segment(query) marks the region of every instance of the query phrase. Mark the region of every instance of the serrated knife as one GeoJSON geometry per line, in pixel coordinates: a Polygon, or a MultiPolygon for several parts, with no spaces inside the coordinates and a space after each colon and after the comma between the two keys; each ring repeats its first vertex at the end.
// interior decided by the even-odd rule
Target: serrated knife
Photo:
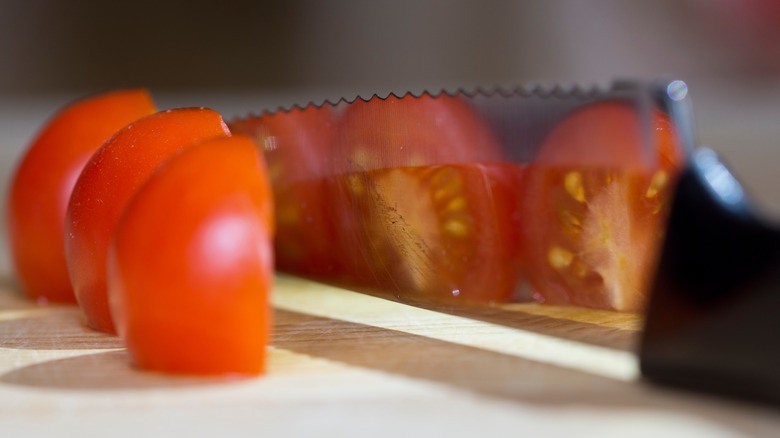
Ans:
{"type": "Polygon", "coordinates": [[[395,95],[298,106],[232,120],[231,130],[254,137],[266,153],[277,202],[277,260],[283,270],[417,305],[463,306],[528,300],[647,313],[639,354],[644,377],[659,382],[780,402],[780,354],[778,349],[780,294],[780,233],[764,223],[749,205],[739,183],[711,150],[697,146],[688,89],[683,81],[652,82],[620,81],[608,88],[538,87],[395,95]]]}

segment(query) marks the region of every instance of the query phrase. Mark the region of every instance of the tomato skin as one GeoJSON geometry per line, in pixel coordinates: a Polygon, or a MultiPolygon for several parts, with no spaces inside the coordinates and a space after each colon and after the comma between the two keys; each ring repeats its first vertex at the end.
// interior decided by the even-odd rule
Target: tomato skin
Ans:
{"type": "MultiPolygon", "coordinates": [[[[85,166],[75,185],[67,210],[65,226],[65,250],[69,273],[78,302],[85,314],[89,325],[98,330],[111,333],[115,332],[108,305],[106,287],[106,260],[109,243],[121,213],[135,191],[162,161],[198,140],[229,135],[220,115],[212,110],[201,108],[187,108],[159,112],[136,121],[123,128],[103,144],[85,166]]],[[[168,209],[175,209],[175,199],[171,199],[168,209]]],[[[166,214],[167,210],[159,213],[166,214]]]]}
{"type": "Polygon", "coordinates": [[[19,281],[28,297],[41,301],[76,303],[66,265],[63,240],[65,217],[68,200],[80,172],[92,154],[117,130],[137,119],[153,113],[155,106],[147,90],[133,89],[110,92],[81,99],[60,110],[42,129],[28,148],[13,178],[6,206],[8,233],[12,255],[19,281]]]}
{"type": "Polygon", "coordinates": [[[276,215],[275,252],[276,267],[281,270],[319,278],[331,277],[341,271],[339,260],[333,256],[332,248],[335,232],[332,217],[328,212],[330,206],[325,189],[324,178],[330,170],[328,163],[332,156],[332,149],[335,118],[329,105],[318,108],[296,109],[230,122],[231,132],[244,134],[252,138],[263,149],[273,189],[276,215]]]}
{"type": "Polygon", "coordinates": [[[271,315],[269,297],[273,273],[272,228],[272,199],[264,162],[250,138],[238,135],[228,138],[209,140],[191,147],[168,161],[149,178],[129,203],[118,225],[109,256],[109,290],[112,312],[119,333],[125,341],[134,363],[140,368],[175,373],[217,374],[258,374],[264,371],[264,350],[269,341],[271,315]],[[171,200],[177,200],[176,208],[171,208],[171,200]]]}
{"type": "Polygon", "coordinates": [[[641,131],[636,109],[627,103],[619,101],[605,101],[578,109],[561,122],[550,134],[526,174],[523,197],[525,258],[536,299],[549,304],[574,305],[623,311],[642,311],[657,248],[660,243],[674,179],[684,157],[669,117],[659,111],[653,112],[651,150],[644,152],[639,141],[641,131]]]}
{"type": "Polygon", "coordinates": [[[465,101],[443,94],[434,98],[427,94],[416,98],[410,95],[400,98],[391,95],[385,99],[374,98],[368,101],[356,101],[347,108],[340,123],[334,154],[334,169],[336,174],[369,171],[378,169],[474,162],[497,162],[500,157],[499,143],[485,124],[465,101]]]}
{"type": "Polygon", "coordinates": [[[549,135],[534,161],[537,165],[582,166],[638,171],[653,169],[657,166],[668,167],[678,167],[684,158],[670,119],[658,110],[652,110],[651,151],[644,151],[639,141],[642,134],[636,107],[626,102],[616,101],[604,101],[581,108],[575,111],[560,123],[549,135]]]}

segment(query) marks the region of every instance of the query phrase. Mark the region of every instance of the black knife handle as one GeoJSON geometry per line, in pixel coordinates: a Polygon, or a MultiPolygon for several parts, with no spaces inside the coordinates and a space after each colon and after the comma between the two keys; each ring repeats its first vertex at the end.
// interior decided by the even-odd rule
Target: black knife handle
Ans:
{"type": "Polygon", "coordinates": [[[654,382],[780,403],[780,231],[759,218],[749,204],[741,186],[711,150],[699,148],[692,156],[688,166],[679,178],[647,311],[645,328],[640,346],[640,365],[643,377],[654,382]]]}

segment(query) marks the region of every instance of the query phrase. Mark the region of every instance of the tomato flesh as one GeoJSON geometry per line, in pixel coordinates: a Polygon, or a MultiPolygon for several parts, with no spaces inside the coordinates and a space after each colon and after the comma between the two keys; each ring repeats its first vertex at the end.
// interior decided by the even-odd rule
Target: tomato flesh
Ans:
{"type": "Polygon", "coordinates": [[[258,374],[264,371],[265,347],[268,343],[271,319],[269,297],[273,273],[272,230],[272,198],[263,161],[251,140],[243,135],[209,141],[193,146],[165,163],[134,195],[120,221],[110,251],[108,280],[112,314],[119,333],[125,341],[134,363],[144,369],[178,373],[214,374],[258,374]]]}
{"type": "Polygon", "coordinates": [[[350,232],[340,244],[351,248],[352,262],[351,281],[355,284],[391,292],[405,301],[447,301],[502,302],[510,300],[521,278],[518,199],[517,192],[524,168],[509,164],[459,164],[378,170],[358,175],[346,176],[333,182],[346,196],[341,196],[343,210],[353,212],[350,232]]]}
{"type": "MultiPolygon", "coordinates": [[[[115,329],[109,311],[106,287],[106,260],[109,244],[118,220],[128,201],[137,189],[162,161],[198,140],[230,135],[220,115],[213,110],[193,108],[163,111],[143,118],[123,128],[113,136],[96,152],[85,166],[75,186],[68,206],[65,225],[65,250],[69,273],[79,304],[86,315],[88,324],[95,329],[112,333],[115,329]]],[[[170,199],[167,209],[158,213],[163,216],[176,209],[176,199],[170,199]]]]}
{"type": "Polygon", "coordinates": [[[67,270],[63,238],[67,204],[78,176],[92,154],[116,131],[137,119],[153,113],[156,108],[147,90],[136,89],[111,92],[82,99],[62,109],[45,125],[27,150],[12,181],[6,207],[9,243],[18,278],[28,297],[41,301],[75,303],[76,299],[67,270]]]}
{"type": "Polygon", "coordinates": [[[682,160],[681,150],[668,117],[658,111],[653,114],[651,148],[649,154],[641,148],[639,119],[634,108],[623,102],[609,101],[584,107],[566,118],[550,135],[526,175],[523,198],[525,220],[523,233],[529,275],[537,300],[550,304],[573,305],[628,311],[640,311],[643,307],[664,225],[674,179],[682,160]]]}

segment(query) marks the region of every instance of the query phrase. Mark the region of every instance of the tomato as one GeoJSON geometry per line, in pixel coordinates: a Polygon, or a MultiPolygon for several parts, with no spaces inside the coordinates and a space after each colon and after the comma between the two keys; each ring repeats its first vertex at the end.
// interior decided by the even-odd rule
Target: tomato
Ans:
{"type": "Polygon", "coordinates": [[[404,301],[454,301],[505,302],[511,299],[521,279],[519,230],[520,224],[518,187],[522,178],[523,168],[512,164],[459,164],[377,170],[360,176],[365,193],[354,201],[360,204],[352,207],[359,215],[354,229],[350,230],[364,245],[353,249],[360,251],[359,256],[368,263],[368,284],[383,290],[391,290],[404,301]]]}
{"type": "Polygon", "coordinates": [[[514,213],[516,187],[507,181],[519,175],[520,169],[490,165],[500,160],[499,144],[489,129],[464,100],[444,95],[435,98],[426,95],[416,98],[411,96],[355,102],[346,109],[339,127],[334,154],[334,177],[327,181],[340,234],[337,247],[350,283],[357,286],[391,290],[399,297],[406,300],[454,298],[461,300],[500,301],[511,295],[516,279],[517,266],[512,266],[519,242],[510,236],[516,227],[514,213]]]}
{"type": "Polygon", "coordinates": [[[335,234],[333,222],[328,212],[330,206],[325,192],[324,177],[329,170],[328,162],[331,158],[334,117],[330,106],[324,106],[320,108],[312,107],[234,121],[230,124],[231,132],[248,134],[263,149],[273,188],[276,216],[275,255],[276,267],[281,270],[314,277],[329,277],[340,271],[338,259],[333,257],[332,246],[335,234]]]}
{"type": "Polygon", "coordinates": [[[682,154],[672,124],[665,114],[655,110],[652,116],[651,150],[645,152],[640,143],[640,124],[635,108],[622,101],[607,101],[586,106],[570,114],[548,136],[532,166],[528,170],[524,185],[524,237],[529,275],[538,301],[554,304],[569,304],[626,311],[639,311],[643,307],[657,247],[661,238],[674,177],[682,162],[682,154]]]}
{"type": "Polygon", "coordinates": [[[147,180],[130,201],[116,228],[116,234],[110,248],[108,281],[112,314],[133,361],[140,368],[167,372],[209,374],[258,374],[264,370],[264,350],[269,341],[270,319],[269,295],[273,273],[272,230],[272,200],[265,167],[257,148],[249,138],[238,135],[233,137],[210,140],[191,147],[170,159],[147,180]]]}
{"type": "Polygon", "coordinates": [[[42,302],[76,302],[67,271],[63,240],[66,207],[76,179],[89,158],[113,133],[129,123],[155,111],[155,107],[147,90],[135,89],[118,91],[92,96],[75,102],[60,110],[42,129],[27,150],[12,181],[6,208],[8,233],[12,256],[20,282],[27,295],[42,302]]]}
{"type": "MultiPolygon", "coordinates": [[[[143,118],[123,128],[108,140],[92,157],[84,168],[76,183],[68,206],[65,225],[65,250],[69,273],[79,304],[86,315],[88,324],[99,331],[115,332],[108,307],[106,287],[106,260],[109,243],[119,217],[127,202],[135,191],[162,161],[195,141],[215,137],[222,137],[230,135],[219,114],[212,110],[201,108],[192,108],[163,111],[143,118]]],[[[170,199],[167,209],[158,211],[161,218],[177,208],[177,199],[170,199]]]]}

